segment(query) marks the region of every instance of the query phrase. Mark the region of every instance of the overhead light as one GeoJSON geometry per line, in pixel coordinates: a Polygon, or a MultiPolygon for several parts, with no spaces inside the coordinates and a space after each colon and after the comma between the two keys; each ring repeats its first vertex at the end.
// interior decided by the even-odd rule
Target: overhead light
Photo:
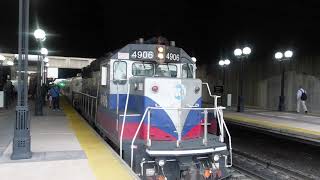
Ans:
{"type": "Polygon", "coordinates": [[[283,57],[283,53],[279,52],[275,53],[275,58],[279,60],[280,59],[283,57]]]}
{"type": "Polygon", "coordinates": [[[45,31],[41,29],[38,29],[34,31],[34,36],[37,40],[44,41],[46,39],[46,35],[45,31]]]}
{"type": "Polygon", "coordinates": [[[194,57],[191,57],[191,59],[194,63],[195,62],[198,60],[194,57]]]}
{"type": "Polygon", "coordinates": [[[241,56],[242,54],[242,50],[238,48],[234,50],[234,55],[237,56],[241,56]]]}
{"type": "Polygon", "coordinates": [[[243,49],[243,54],[248,55],[251,53],[251,48],[247,47],[246,47],[244,48],[243,49]]]}
{"type": "Polygon", "coordinates": [[[0,54],[0,61],[5,61],[6,58],[4,58],[6,57],[0,54]]]}
{"type": "Polygon", "coordinates": [[[8,61],[5,63],[9,66],[13,66],[14,64],[14,62],[12,61],[8,61]]]}
{"type": "Polygon", "coordinates": [[[223,66],[225,64],[224,60],[220,60],[219,63],[220,66],[223,66]]]}
{"type": "Polygon", "coordinates": [[[285,57],[287,58],[291,58],[293,56],[293,52],[291,50],[287,50],[284,54],[285,57]]]}
{"type": "Polygon", "coordinates": [[[231,62],[229,59],[225,59],[224,62],[225,65],[229,65],[231,62]]]}
{"type": "Polygon", "coordinates": [[[40,53],[43,55],[48,55],[48,50],[45,48],[41,48],[40,53]]]}

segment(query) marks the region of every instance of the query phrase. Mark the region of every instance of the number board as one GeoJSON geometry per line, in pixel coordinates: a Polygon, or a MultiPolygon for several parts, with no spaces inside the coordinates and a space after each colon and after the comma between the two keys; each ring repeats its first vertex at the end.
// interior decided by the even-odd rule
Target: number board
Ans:
{"type": "Polygon", "coordinates": [[[180,48],[173,47],[169,47],[168,49],[167,47],[165,54],[166,52],[165,58],[165,62],[169,63],[172,62],[170,63],[175,63],[180,62],[180,48]]]}
{"type": "MultiPolygon", "coordinates": [[[[156,49],[154,50],[130,50],[130,55],[129,53],[130,59],[135,60],[154,61],[158,60],[157,57],[157,51],[156,49]]],[[[178,63],[181,61],[180,52],[180,48],[172,47],[170,47],[165,49],[165,57],[164,62],[169,63],[178,63]]]]}
{"type": "Polygon", "coordinates": [[[152,60],[155,58],[155,54],[154,51],[150,50],[131,50],[130,53],[130,59],[137,60],[152,60]]]}

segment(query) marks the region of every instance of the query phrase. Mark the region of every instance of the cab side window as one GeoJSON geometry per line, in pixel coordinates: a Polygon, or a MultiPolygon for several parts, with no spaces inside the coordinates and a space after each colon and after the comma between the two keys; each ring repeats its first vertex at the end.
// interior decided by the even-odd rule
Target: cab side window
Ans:
{"type": "Polygon", "coordinates": [[[193,78],[193,66],[189,64],[183,64],[182,69],[182,78],[193,78]]]}
{"type": "Polygon", "coordinates": [[[124,84],[126,83],[127,75],[127,66],[126,62],[122,61],[115,61],[113,64],[113,77],[114,83],[124,84]]]}

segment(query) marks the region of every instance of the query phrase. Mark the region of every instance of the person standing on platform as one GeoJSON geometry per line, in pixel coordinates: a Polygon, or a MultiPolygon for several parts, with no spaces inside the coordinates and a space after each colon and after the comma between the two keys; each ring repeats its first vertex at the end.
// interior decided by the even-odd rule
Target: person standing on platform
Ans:
{"type": "Polygon", "coordinates": [[[49,91],[50,94],[52,98],[52,103],[53,111],[58,110],[60,110],[59,104],[59,100],[60,90],[58,86],[56,85],[52,87],[49,91]]]}
{"type": "Polygon", "coordinates": [[[300,105],[302,105],[302,107],[305,113],[307,114],[308,112],[305,101],[307,100],[307,94],[306,90],[303,89],[302,86],[299,86],[299,88],[297,92],[297,113],[301,112],[300,111],[300,105]]]}

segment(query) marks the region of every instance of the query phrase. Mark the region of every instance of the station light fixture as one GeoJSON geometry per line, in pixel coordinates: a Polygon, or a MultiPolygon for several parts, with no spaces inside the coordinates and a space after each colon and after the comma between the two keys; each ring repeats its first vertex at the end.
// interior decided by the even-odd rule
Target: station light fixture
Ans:
{"type": "Polygon", "coordinates": [[[283,58],[283,53],[279,52],[276,52],[274,58],[275,56],[275,59],[279,60],[283,58]]]}
{"type": "Polygon", "coordinates": [[[220,60],[219,63],[220,66],[224,66],[224,62],[225,64],[224,60],[220,60]]]}
{"type": "Polygon", "coordinates": [[[48,67],[51,65],[48,63],[46,63],[45,66],[48,67]]]}
{"type": "Polygon", "coordinates": [[[9,66],[13,66],[14,64],[14,62],[12,61],[8,61],[5,63],[9,66]]]}
{"type": "Polygon", "coordinates": [[[41,54],[46,56],[47,54],[48,56],[48,50],[45,48],[41,48],[40,51],[41,54]]]}
{"type": "Polygon", "coordinates": [[[241,56],[243,52],[242,51],[242,50],[238,48],[234,50],[234,55],[238,57],[239,56],[241,56]]]}
{"type": "Polygon", "coordinates": [[[6,61],[4,60],[7,58],[4,58],[6,57],[0,54],[0,62],[6,61]]]}
{"type": "Polygon", "coordinates": [[[292,57],[293,55],[293,51],[289,50],[286,50],[284,53],[279,51],[275,53],[274,57],[279,63],[281,71],[281,85],[280,90],[279,103],[278,110],[281,111],[285,111],[285,93],[284,89],[285,83],[285,61],[289,61],[292,57]]]}
{"type": "Polygon", "coordinates": [[[225,65],[229,65],[231,62],[229,59],[225,59],[224,62],[225,65]]]}
{"type": "Polygon", "coordinates": [[[241,72],[239,74],[239,83],[238,94],[237,111],[239,112],[243,112],[244,110],[244,106],[243,89],[243,80],[242,75],[244,70],[243,69],[243,62],[245,58],[248,58],[252,51],[250,47],[249,46],[245,46],[243,47],[237,48],[234,50],[234,54],[240,61],[240,70],[241,72]]]}
{"type": "Polygon", "coordinates": [[[284,56],[287,58],[291,58],[293,56],[293,52],[291,50],[287,50],[286,52],[285,50],[284,56]]]}
{"type": "Polygon", "coordinates": [[[34,36],[37,40],[41,41],[45,41],[46,37],[46,35],[45,31],[41,29],[38,29],[34,31],[34,36]]]}
{"type": "Polygon", "coordinates": [[[226,60],[221,60],[219,61],[219,65],[223,67],[226,66],[227,66],[232,62],[228,59],[224,59],[226,60]]]}
{"type": "Polygon", "coordinates": [[[248,55],[251,54],[251,48],[249,47],[245,47],[245,49],[244,47],[242,51],[244,55],[248,55]]]}
{"type": "Polygon", "coordinates": [[[284,53],[279,51],[280,52],[276,52],[274,56],[274,58],[280,61],[285,60],[290,60],[288,59],[292,58],[293,54],[293,51],[289,50],[285,51],[284,53]]]}

